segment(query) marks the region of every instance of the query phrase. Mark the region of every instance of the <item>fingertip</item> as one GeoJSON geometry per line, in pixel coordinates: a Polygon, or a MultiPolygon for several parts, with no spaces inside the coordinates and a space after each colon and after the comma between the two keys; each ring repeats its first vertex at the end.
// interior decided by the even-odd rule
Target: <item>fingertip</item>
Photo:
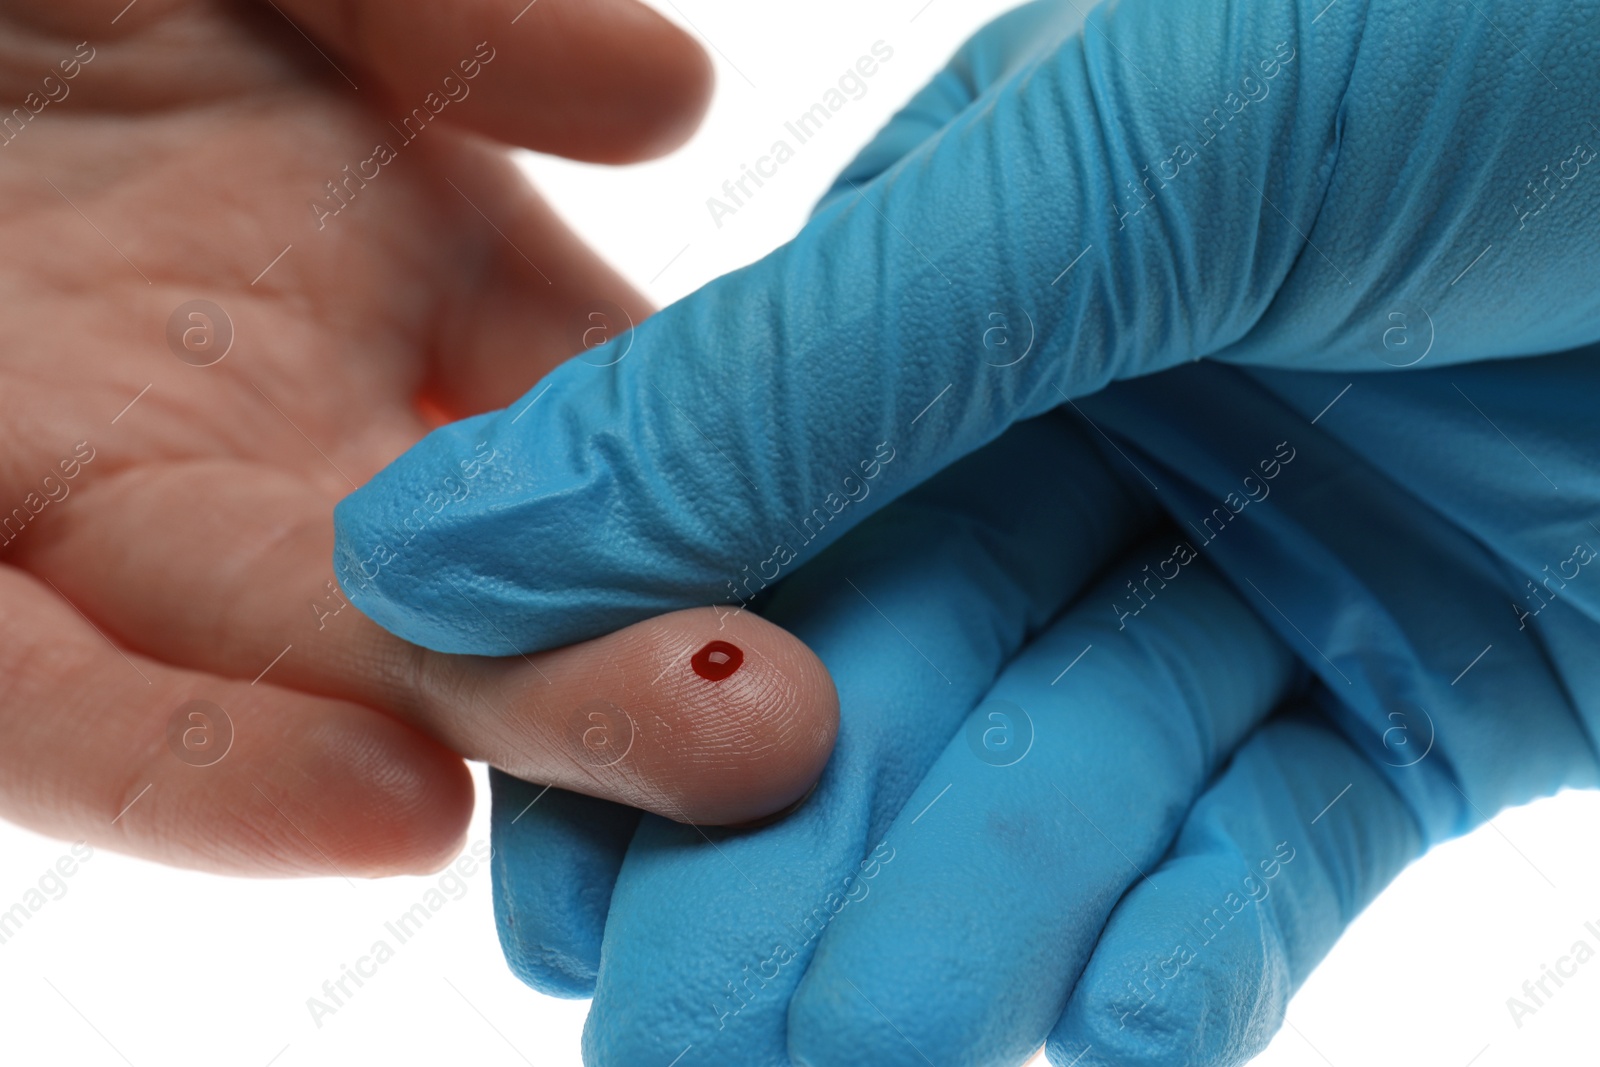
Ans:
{"type": "MultiPolygon", "coordinates": [[[[951,1049],[936,1038],[930,1039],[926,1025],[920,1029],[911,1025],[918,1022],[940,1029],[940,1022],[930,1019],[923,1005],[876,989],[870,998],[852,979],[833,976],[823,979],[814,968],[802,979],[791,1000],[787,1017],[787,1051],[795,1067],[851,1067],[864,1063],[899,1065],[925,1064],[924,1052],[937,1049],[949,1056],[951,1049]]],[[[966,1062],[958,1055],[950,1062],[966,1062]]]]}
{"type": "Polygon", "coordinates": [[[833,680],[816,655],[801,640],[751,612],[699,607],[661,616],[648,625],[663,651],[676,650],[674,661],[660,679],[674,737],[656,783],[666,797],[660,813],[685,823],[742,826],[762,822],[797,806],[811,792],[831,754],[838,730],[839,702],[833,680]]]}
{"type": "Polygon", "coordinates": [[[460,853],[474,802],[472,777],[460,758],[430,738],[387,715],[356,704],[242,684],[206,690],[215,700],[171,698],[171,711],[158,720],[168,735],[151,746],[123,794],[109,798],[120,814],[91,838],[94,843],[168,864],[234,876],[371,878],[436,873],[460,853]],[[188,733],[174,734],[172,724],[192,721],[207,739],[223,744],[216,754],[189,746],[188,733]]]}
{"type": "MultiPolygon", "coordinates": [[[[657,616],[594,639],[542,653],[504,657],[450,656],[420,650],[402,688],[414,721],[450,748],[515,776],[653,812],[678,822],[713,825],[750,823],[796,804],[819,778],[832,750],[840,718],[837,692],[822,662],[799,639],[750,613],[702,607],[657,616]]],[[[490,607],[480,616],[490,628],[499,625],[490,607]]]]}
{"type": "Polygon", "coordinates": [[[1177,859],[1159,869],[1160,891],[1135,888],[1111,917],[1047,1045],[1051,1063],[1063,1064],[1092,1049],[1080,1063],[1156,1067],[1173,1062],[1240,1062],[1264,1048],[1281,1023],[1292,989],[1285,948],[1265,910],[1247,899],[1239,870],[1249,870],[1237,856],[1211,853],[1177,859]]]}
{"type": "Polygon", "coordinates": [[[696,128],[709,102],[713,83],[711,64],[703,49],[687,33],[638,0],[551,0],[509,6],[497,0],[434,4],[413,0],[348,0],[336,5],[310,0],[280,0],[285,13],[335,52],[378,74],[398,107],[426,107],[426,112],[500,141],[591,162],[618,163],[650,159],[676,147],[696,128]]]}
{"type": "Polygon", "coordinates": [[[468,100],[457,118],[491,136],[530,148],[590,162],[615,164],[636,162],[661,156],[682,144],[701,123],[714,89],[714,70],[704,49],[686,32],[647,5],[631,0],[545,0],[526,9],[505,41],[508,70],[490,93],[468,100]]]}
{"type": "Polygon", "coordinates": [[[316,783],[318,808],[344,813],[358,830],[324,846],[342,874],[371,878],[438,873],[454,860],[464,847],[476,793],[468,767],[459,756],[409,727],[382,714],[361,708],[358,713],[325,715],[305,720],[305,728],[288,749],[293,758],[266,769],[264,784],[277,804],[307,783],[316,783]]]}
{"type": "Polygon", "coordinates": [[[715,71],[707,53],[694,38],[651,8],[630,1],[612,6],[609,13],[620,23],[629,24],[629,35],[636,43],[632,52],[595,82],[579,88],[586,125],[573,130],[563,152],[592,162],[621,164],[653,159],[680,147],[698,129],[710,104],[715,86],[715,71]]]}

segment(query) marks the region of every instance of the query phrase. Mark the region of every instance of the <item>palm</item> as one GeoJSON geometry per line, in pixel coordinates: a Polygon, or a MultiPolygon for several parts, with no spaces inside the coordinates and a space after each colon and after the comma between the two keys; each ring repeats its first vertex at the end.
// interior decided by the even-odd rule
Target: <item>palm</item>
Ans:
{"type": "MultiPolygon", "coordinates": [[[[350,180],[356,199],[319,229],[309,201],[338,205],[324,184],[369,155],[376,140],[401,141],[332,70],[318,85],[268,65],[284,41],[229,39],[239,28],[216,16],[221,71],[183,84],[182,102],[129,114],[117,109],[124,90],[105,68],[123,57],[104,47],[73,84],[70,99],[43,112],[10,147],[0,190],[14,209],[3,222],[9,288],[25,314],[11,318],[4,374],[27,377],[37,415],[85,427],[105,424],[149,383],[151,391],[117,425],[118,462],[142,473],[201,458],[264,464],[341,495],[350,487],[334,466],[358,482],[414,440],[422,428],[412,402],[429,369],[429,354],[469,338],[475,285],[487,271],[506,271],[536,299],[552,288],[466,201],[467,170],[476,198],[509,231],[529,209],[483,191],[486,181],[509,183],[505,164],[444,127],[427,130],[370,184],[350,180]],[[183,364],[168,347],[166,321],[178,306],[197,297],[218,303],[232,320],[237,339],[227,359],[205,370],[183,364]],[[43,383],[34,356],[40,336],[54,338],[43,383]],[[222,72],[259,66],[247,77],[222,72]],[[300,430],[328,454],[320,458],[300,430]]],[[[53,441],[19,441],[36,466],[52,462],[53,441]]],[[[547,346],[525,373],[530,382],[562,353],[547,346]]]]}

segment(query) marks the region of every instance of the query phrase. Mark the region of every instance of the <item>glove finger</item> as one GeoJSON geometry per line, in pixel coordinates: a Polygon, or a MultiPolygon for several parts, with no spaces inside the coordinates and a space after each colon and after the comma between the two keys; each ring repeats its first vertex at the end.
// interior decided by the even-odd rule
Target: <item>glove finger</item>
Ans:
{"type": "Polygon", "coordinates": [[[508,964],[519,979],[540,992],[559,997],[592,997],[612,889],[640,817],[640,810],[581,794],[529,783],[491,768],[494,912],[499,940],[508,964]]]}
{"type": "Polygon", "coordinates": [[[1191,555],[1173,580],[1149,579],[1153,563],[1170,553],[1174,536],[1140,546],[1007,667],[960,736],[952,740],[887,833],[897,858],[874,882],[872,896],[841,914],[825,934],[790,1009],[790,1052],[796,1064],[920,1064],[929,1053],[948,1065],[1022,1064],[1044,1043],[1106,917],[1130,884],[1162,884],[1159,876],[1146,876],[1165,854],[1191,801],[1226,757],[1301,675],[1292,654],[1209,566],[1191,555]],[[968,740],[1006,730],[1027,734],[1032,742],[990,752],[968,740]],[[1142,584],[1152,600],[1137,619],[1119,618],[1114,603],[1142,584]],[[1067,676],[1060,665],[1083,653],[1067,676]]]}
{"type": "MultiPolygon", "coordinates": [[[[1381,328],[1394,302],[1423,302],[1441,331],[1435,362],[1548,351],[1593,339],[1600,297],[1581,281],[1600,214],[1580,210],[1600,184],[1573,179],[1568,227],[1547,224],[1502,242],[1494,270],[1458,268],[1484,234],[1505,230],[1505,189],[1566,130],[1584,132],[1598,90],[1580,57],[1537,73],[1516,50],[1560,53],[1584,14],[1571,6],[1512,10],[1506,0],[1433,12],[1396,0],[1351,4],[1187,5],[1129,0],[1092,11],[1085,28],[1008,73],[939,133],[871,183],[817,215],[794,241],[558,370],[512,409],[439,430],[341,506],[341,579],[353,578],[357,550],[385,537],[426,491],[433,463],[483,439],[510,457],[497,492],[435,521],[402,563],[353,593],[365,612],[420,645],[473,652],[486,638],[444,579],[469,587],[522,648],[548,648],[687,603],[746,599],[900,493],[1022,419],[1108,383],[1209,355],[1242,362],[1382,369],[1381,328]],[[1439,108],[1395,104],[1395,80],[1436,81],[1443,49],[1452,81],[1439,108]],[[1458,121],[1450,102],[1478,98],[1484,85],[1509,102],[1488,121],[1458,121]],[[1484,13],[1516,18],[1520,47],[1485,28],[1484,13]],[[1416,194],[1393,203],[1396,175],[1416,194]]],[[[1588,149],[1555,158],[1580,171],[1588,149]]]]}
{"type": "Polygon", "coordinates": [[[787,1064],[785,1022],[788,1000],[819,935],[846,901],[868,892],[877,873],[895,863],[892,844],[882,842],[887,825],[1004,663],[1118,547],[1147,527],[1152,504],[1118,480],[1076,419],[1057,414],[1023,425],[897,503],[789,580],[775,594],[766,615],[809,643],[834,676],[841,698],[841,727],[833,757],[814,795],[788,819],[754,833],[700,832],[647,817],[635,838],[612,896],[599,980],[585,1036],[586,1061],[596,1065],[650,1063],[769,1065],[787,1064]],[[1041,466],[1074,472],[1042,492],[1034,472],[1041,466]]]}
{"type": "Polygon", "coordinates": [[[1240,750],[1225,773],[1195,804],[1170,855],[1150,876],[1160,889],[1137,883],[1113,913],[1047,1047],[1051,1063],[1087,1067],[1167,1067],[1178,1064],[1243,1064],[1265,1047],[1282,1023],[1289,999],[1358,913],[1424,849],[1418,822],[1380,769],[1323,719],[1305,714],[1271,721],[1240,750]]]}

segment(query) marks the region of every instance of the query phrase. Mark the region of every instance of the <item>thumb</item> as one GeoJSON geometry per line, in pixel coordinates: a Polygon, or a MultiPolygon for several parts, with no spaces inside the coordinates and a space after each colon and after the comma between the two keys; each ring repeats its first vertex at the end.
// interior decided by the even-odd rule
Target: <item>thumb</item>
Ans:
{"type": "MultiPolygon", "coordinates": [[[[1594,94],[1571,63],[1559,94],[1500,54],[1508,45],[1447,5],[1363,2],[1184,6],[1127,0],[1094,10],[1082,31],[1044,19],[1026,35],[991,26],[996,56],[1028,59],[972,65],[997,80],[897,163],[821,210],[792,242],[561,368],[510,410],[439,431],[340,507],[341,577],[368,615],[422,645],[474,652],[473,627],[438,579],[448,574],[500,609],[520,646],[545,648],[691,603],[742,604],[887,501],[1026,418],[1123,378],[1212,354],[1262,362],[1319,362],[1381,370],[1382,300],[1408,293],[1412,235],[1490,215],[1490,163],[1503,169],[1504,120],[1445,142],[1436,101],[1385,99],[1396,67],[1432,77],[1444,53],[1480,83],[1515,92],[1522,117],[1545,105],[1571,118],[1594,94]],[[413,532],[402,525],[422,508],[439,470],[467,460],[480,445],[504,457],[482,489],[413,532]],[[1396,209],[1373,168],[1405,172],[1418,143],[1429,143],[1472,172],[1432,184],[1413,162],[1416,200],[1396,209]],[[396,532],[408,548],[393,566],[369,562],[396,532]],[[1401,35],[1424,48],[1382,44],[1425,16],[1445,28],[1401,35]]],[[[1508,312],[1505,293],[1455,286],[1448,307],[1465,331],[1450,358],[1513,354],[1594,329],[1596,295],[1580,295],[1569,271],[1560,315],[1532,303],[1508,312]]],[[[1523,296],[1584,253],[1549,236],[1513,276],[1523,296]]],[[[1554,40],[1566,15],[1541,10],[1518,25],[1528,36],[1554,40]]],[[[826,99],[787,128],[796,140],[814,133],[828,111],[826,99]]],[[[1446,237],[1428,233],[1424,258],[1443,264],[1446,237]]]]}

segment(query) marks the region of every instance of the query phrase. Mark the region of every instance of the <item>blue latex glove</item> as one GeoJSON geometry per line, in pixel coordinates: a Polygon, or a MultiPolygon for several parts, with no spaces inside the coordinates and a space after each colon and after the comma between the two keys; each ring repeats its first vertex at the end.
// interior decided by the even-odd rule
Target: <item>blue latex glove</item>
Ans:
{"type": "Polygon", "coordinates": [[[1095,9],[1082,28],[1075,0],[1051,0],[1024,8],[985,29],[853,166],[836,196],[790,244],[667,309],[587,358],[561,367],[512,408],[440,429],[338,507],[337,577],[362,611],[402,636],[437,650],[499,654],[564,645],[672,608],[745,599],[802,563],[878,507],[1023,419],[1106,385],[1206,356],[1240,364],[1368,370],[1427,358],[1429,364],[1554,351],[1600,339],[1600,295],[1586,273],[1600,229],[1600,185],[1591,173],[1600,91],[1585,43],[1595,1],[1532,5],[1504,0],[1304,0],[1238,3],[1125,0],[1095,9]],[[404,522],[483,440],[506,459],[492,470],[498,492],[476,493],[408,532],[404,522]]]}
{"type": "MultiPolygon", "coordinates": [[[[1569,125],[1581,136],[1586,87],[1577,61],[1545,62],[1590,13],[1518,13],[1515,45],[1475,18],[1507,20],[1501,4],[1467,11],[1363,5],[1275,12],[1177,12],[1125,1],[1081,38],[1050,49],[1070,28],[1055,7],[1036,7],[989,31],[868,151],[855,177],[869,203],[845,198],[824,211],[795,244],[645,325],[620,370],[585,382],[589,368],[567,367],[515,409],[436,436],[342,510],[341,575],[367,611],[425,644],[482,651],[504,650],[447,602],[447,572],[496,600],[530,646],[562,643],[662,609],[719,597],[728,579],[750,592],[749,573],[788,572],[886,500],[1017,419],[1107,380],[1203,355],[1297,366],[1360,366],[1538,351],[1589,339],[1593,300],[1572,268],[1593,224],[1577,150],[1562,149],[1536,178],[1544,189],[1506,207],[1497,191],[1569,125]],[[437,463],[486,428],[508,441],[554,442],[507,478],[494,515],[457,511],[375,581],[355,580],[437,463]],[[1226,107],[1225,130],[1184,163],[1147,210],[1096,213],[1121,158],[1167,160],[1165,124],[1226,107]],[[1261,99],[1233,115],[1243,96],[1258,95],[1281,38],[1297,55],[1270,80],[1284,108],[1261,99]],[[894,443],[903,459],[852,505],[880,440],[894,443]],[[1404,86],[1434,84],[1443,69],[1456,89],[1427,100],[1404,86]],[[1221,41],[1222,68],[1185,53],[1208,41],[1221,41]],[[1072,268],[1046,285],[1037,267],[1049,257],[1072,268]],[[1496,103],[1465,119],[1469,88],[1496,103]],[[873,170],[920,143],[903,163],[869,183],[873,170]],[[957,267],[962,285],[943,288],[939,261],[957,267]],[[1231,74],[1260,71],[1228,99],[1231,74]],[[597,588],[571,589],[573,574],[592,576],[597,588]],[[849,433],[871,426],[858,457],[849,433]],[[751,525],[724,523],[729,502],[751,525]],[[1006,351],[979,347],[1003,335],[1014,342],[1006,351]],[[1241,49],[1260,38],[1269,46],[1259,58],[1241,49]],[[1158,69],[1166,90],[1136,72],[1158,69]],[[794,558],[767,546],[781,536],[794,558]],[[1107,258],[1075,254],[1094,244],[1107,258]],[[1241,198],[1240,172],[1255,186],[1241,198]],[[1276,39],[1273,18],[1292,26],[1276,39]]],[[[564,900],[572,917],[603,912],[604,888],[577,882],[564,900]]],[[[593,872],[616,868],[617,854],[598,847],[584,861],[593,872]]],[[[1338,901],[1355,907],[1388,868],[1338,901]]],[[[577,939],[551,956],[589,963],[577,939]]]]}
{"type": "Polygon", "coordinates": [[[1354,915],[1420,851],[1513,803],[1597,780],[1593,729],[1600,724],[1600,581],[1586,569],[1600,547],[1600,476],[1584,421],[1600,386],[1600,350],[1521,362],[1362,380],[1196,366],[1112,389],[1082,407],[1116,443],[1106,454],[1126,481],[1120,492],[1082,439],[1051,444],[1032,423],[898,503],[781,587],[768,612],[815,646],[840,685],[840,748],[813,801],[788,821],[754,834],[704,836],[647,816],[623,859],[624,835],[560,839],[572,812],[535,807],[513,825],[510,793],[496,796],[497,909],[513,966],[544,989],[584,992],[600,971],[587,1039],[588,1062],[712,1064],[1019,1064],[1049,1035],[1052,1061],[1083,1065],[1240,1063],[1261,1049],[1279,1024],[1288,998],[1354,915]],[[1127,494],[1151,483],[1201,559],[1176,566],[1167,540],[1148,544],[1030,642],[1049,603],[1070,598],[1108,548],[1106,520],[1135,536],[1147,520],[1127,494]],[[977,757],[998,700],[1024,709],[1035,731],[1030,750],[1011,767],[977,757]],[[1265,622],[1318,678],[1308,691],[1292,692],[1283,648],[1263,636],[1265,622]],[[898,634],[843,579],[860,574],[898,634]],[[1259,622],[1207,571],[1218,566],[1259,613],[1259,622]],[[1037,469],[1070,469],[1081,477],[1040,485],[1037,469]],[[581,894],[595,905],[580,915],[560,905],[581,894]],[[964,730],[958,709],[978,703],[964,730]]]}

